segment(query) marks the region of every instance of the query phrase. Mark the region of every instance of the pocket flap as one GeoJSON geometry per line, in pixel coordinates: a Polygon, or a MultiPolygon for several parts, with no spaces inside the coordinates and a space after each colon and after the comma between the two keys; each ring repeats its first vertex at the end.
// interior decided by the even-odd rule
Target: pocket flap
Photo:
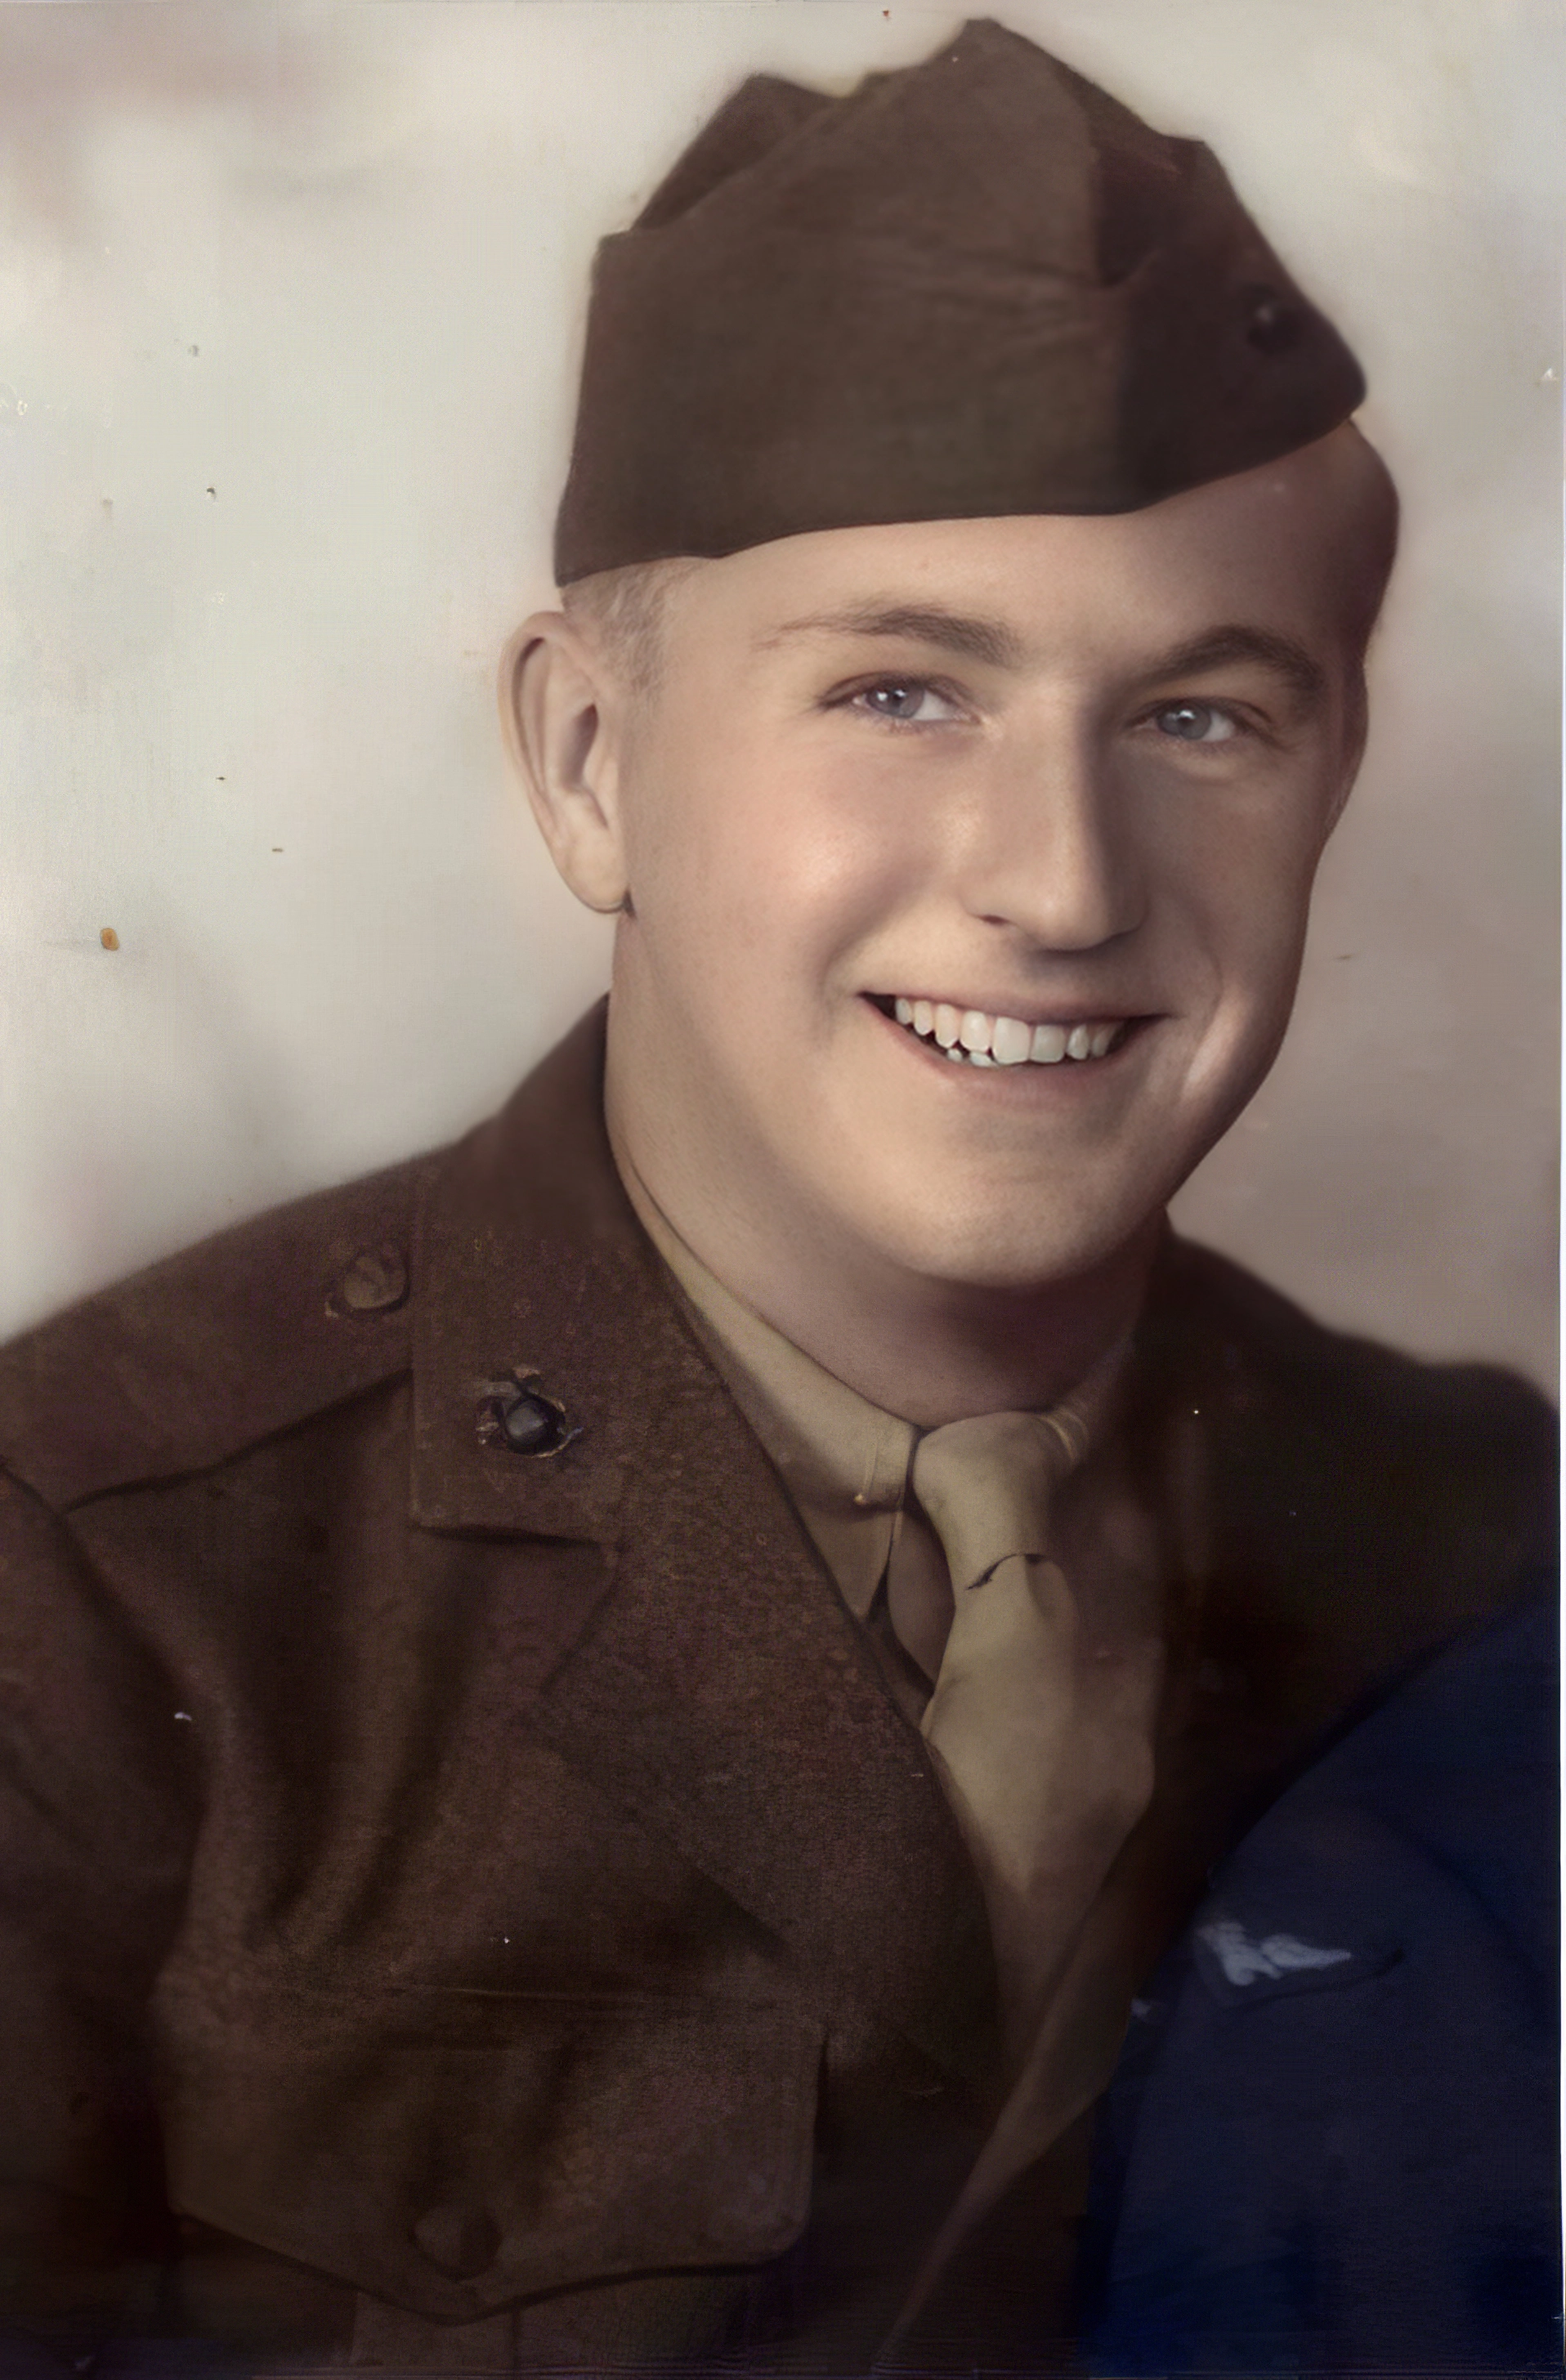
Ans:
{"type": "Polygon", "coordinates": [[[180,2211],[438,2321],[474,2320],[521,2296],[633,2272],[748,2264],[780,2253],[801,2233],[807,2215],[821,2026],[794,2006],[718,1998],[505,1994],[416,1987],[359,1998],[272,1986],[215,2004],[184,1997],[164,2003],[165,2133],[171,2201],[180,2211]]]}

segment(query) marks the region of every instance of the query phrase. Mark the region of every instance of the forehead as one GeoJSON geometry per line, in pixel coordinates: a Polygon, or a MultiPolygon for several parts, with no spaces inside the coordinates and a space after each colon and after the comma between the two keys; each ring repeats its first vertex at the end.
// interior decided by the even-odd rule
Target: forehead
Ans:
{"type": "Polygon", "coordinates": [[[788,666],[793,659],[859,633],[920,635],[920,613],[957,614],[996,631],[975,638],[968,659],[1006,668],[1066,655],[1112,665],[1234,622],[1314,643],[1331,643],[1341,625],[1343,545],[1352,531],[1353,507],[1340,456],[1311,448],[1262,469],[1221,480],[1136,513],[1102,516],[1033,516],[871,526],[802,535],[748,550],[695,572],[678,595],[685,625],[708,647],[754,656],[758,666],[788,666]]]}

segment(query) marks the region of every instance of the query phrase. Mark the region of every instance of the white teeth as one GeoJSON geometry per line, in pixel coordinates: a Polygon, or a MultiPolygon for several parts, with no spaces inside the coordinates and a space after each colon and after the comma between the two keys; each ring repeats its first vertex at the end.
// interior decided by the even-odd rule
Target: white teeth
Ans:
{"type": "Polygon", "coordinates": [[[898,1023],[941,1049],[953,1062],[1008,1067],[1026,1063],[1052,1065],[1068,1057],[1075,1061],[1107,1057],[1118,1046],[1127,1029],[1123,1020],[1065,1026],[1058,1024],[1029,1025],[1013,1016],[992,1016],[977,1010],[959,1011],[953,1003],[897,996],[892,1008],[898,1023]]]}

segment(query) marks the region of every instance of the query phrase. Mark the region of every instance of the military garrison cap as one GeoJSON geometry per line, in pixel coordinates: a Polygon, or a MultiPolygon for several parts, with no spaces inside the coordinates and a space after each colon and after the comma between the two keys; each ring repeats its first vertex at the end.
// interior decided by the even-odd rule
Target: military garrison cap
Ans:
{"type": "Polygon", "coordinates": [[[1364,397],[1361,370],[1334,329],[1305,298],[1241,206],[1217,160],[1201,142],[1166,137],[1020,34],[979,20],[926,63],[869,78],[841,100],[766,75],[747,79],[697,136],[629,231],[602,242],[596,261],[574,455],[555,531],[557,582],[671,555],[718,556],[798,532],[873,523],[1032,513],[1115,514],[1274,459],[1338,427],[1364,397]]]}

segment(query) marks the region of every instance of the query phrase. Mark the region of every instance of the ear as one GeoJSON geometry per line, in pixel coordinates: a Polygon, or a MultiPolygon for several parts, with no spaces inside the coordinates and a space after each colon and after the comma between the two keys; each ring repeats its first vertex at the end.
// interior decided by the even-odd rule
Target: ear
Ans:
{"type": "Polygon", "coordinates": [[[601,653],[561,612],[542,612],[528,618],[509,640],[501,662],[498,691],[506,746],[560,875],[580,901],[596,911],[612,914],[625,905],[628,891],[619,811],[618,690],[601,653]]]}

